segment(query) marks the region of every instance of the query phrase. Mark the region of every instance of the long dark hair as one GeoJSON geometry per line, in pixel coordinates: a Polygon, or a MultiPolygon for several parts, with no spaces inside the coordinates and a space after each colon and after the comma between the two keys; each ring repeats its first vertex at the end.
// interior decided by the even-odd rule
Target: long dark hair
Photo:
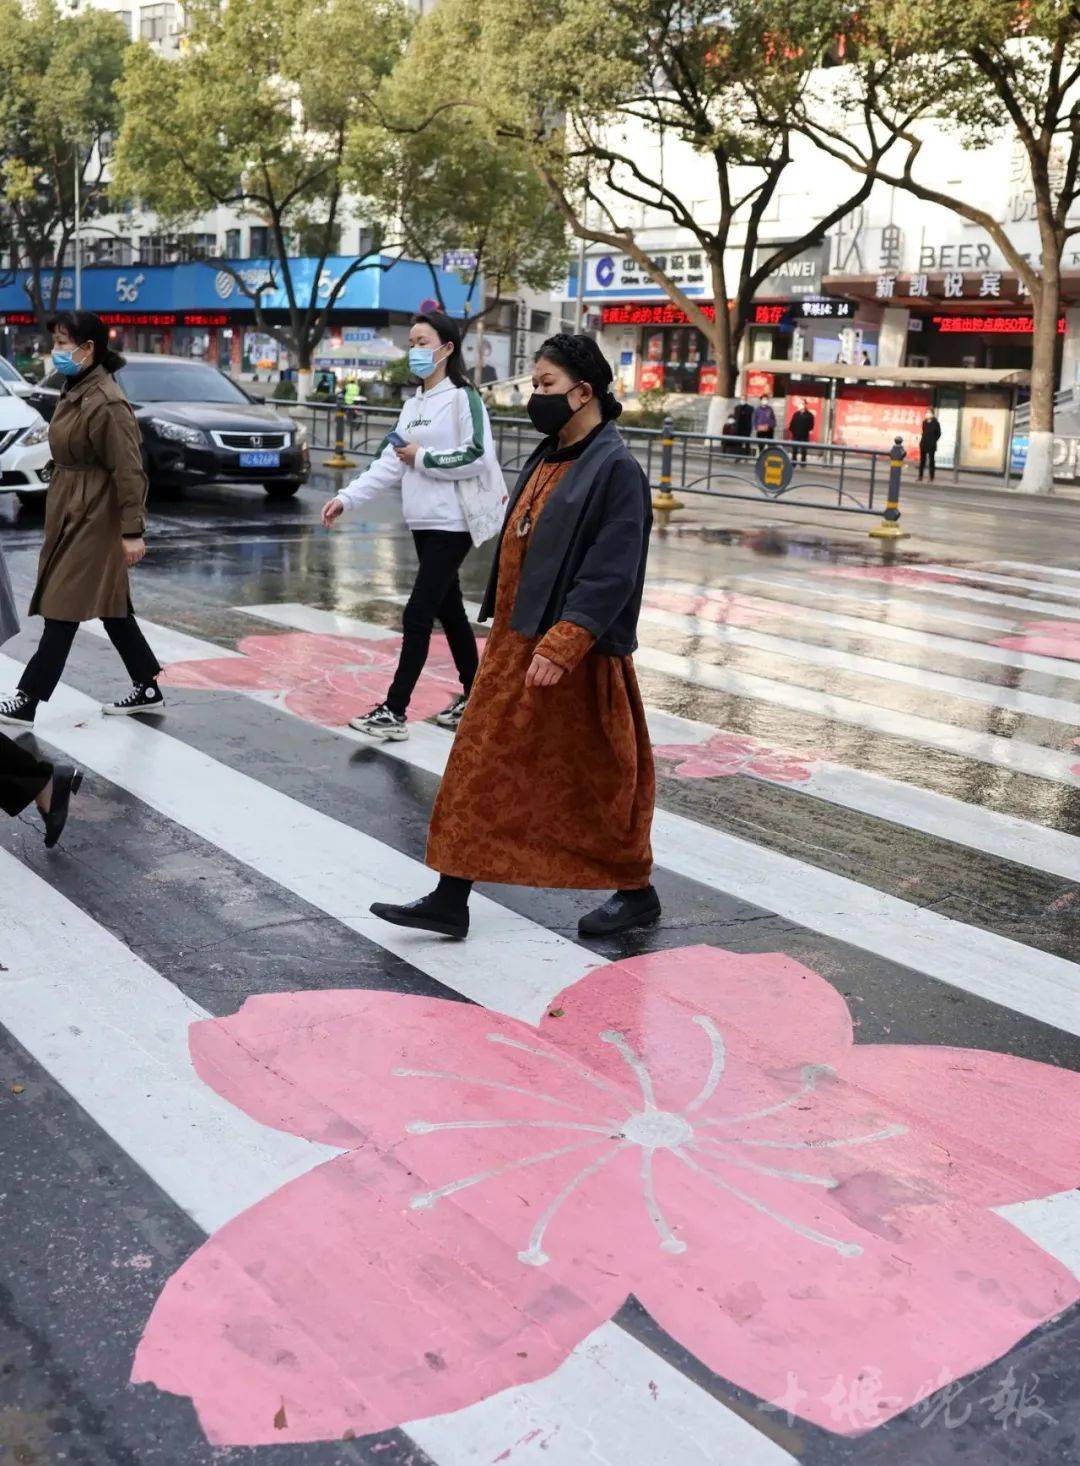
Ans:
{"type": "Polygon", "coordinates": [[[579,381],[590,385],[599,404],[603,422],[613,421],[622,414],[622,405],[615,397],[612,390],[614,375],[610,365],[593,338],[584,334],[559,333],[547,339],[536,354],[536,360],[546,359],[565,370],[579,381]]]}
{"type": "Polygon", "coordinates": [[[424,323],[432,327],[443,344],[451,344],[452,350],[445,364],[447,377],[456,387],[468,387],[472,385],[465,367],[462,351],[462,341],[460,327],[452,318],[438,310],[415,313],[411,325],[424,323]]]}
{"type": "Polygon", "coordinates": [[[108,327],[97,314],[87,311],[61,311],[46,323],[51,333],[62,327],[79,347],[91,342],[94,349],[92,366],[102,366],[109,374],[116,374],[125,364],[125,358],[110,347],[108,327]]]}

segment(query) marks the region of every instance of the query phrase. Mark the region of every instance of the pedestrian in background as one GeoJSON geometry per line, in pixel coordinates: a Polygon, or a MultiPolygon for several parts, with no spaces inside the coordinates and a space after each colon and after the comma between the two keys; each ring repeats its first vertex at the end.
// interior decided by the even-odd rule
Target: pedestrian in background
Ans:
{"type": "Polygon", "coordinates": [[[403,516],[412,534],[419,562],[413,588],[403,614],[403,642],[395,675],[383,703],[350,721],[349,727],[379,741],[402,741],[408,737],[407,708],[427,659],[436,619],[443,626],[463,691],[435,720],[452,731],[458,726],[477,671],[477,642],[464,607],[458,572],[471,547],[498,532],[507,495],[485,407],[463,364],[459,325],[443,313],[434,311],[415,315],[410,332],[409,367],[421,386],[404,404],[394,432],[387,437],[370,466],[323,505],[322,522],[329,530],[342,514],[393,488],[401,491],[403,516]]]}
{"type": "Polygon", "coordinates": [[[753,412],[753,427],[756,438],[763,441],[772,440],[775,434],[776,422],[776,416],[767,396],[762,394],[758,405],[753,412]]]}
{"type": "Polygon", "coordinates": [[[371,911],[386,922],[462,939],[469,931],[468,899],[475,880],[536,887],[616,889],[612,897],[578,923],[582,936],[608,935],[657,922],[662,911],[652,880],[651,828],[655,790],[652,750],[632,661],[653,515],[647,478],[613,425],[622,408],[611,391],[612,370],[589,336],[559,334],[544,342],[536,361],[528,415],[543,438],[518,478],[480,618],[495,617],[481,666],[432,814],[426,860],[441,875],[435,891],[410,905],[375,904],[371,911]]]}
{"type": "Polygon", "coordinates": [[[133,683],[129,695],[102,708],[107,715],[164,711],[164,700],[157,683],[161,668],[133,615],[128,570],[143,560],[147,480],[143,465],[141,436],[131,406],[114,377],[125,359],[110,348],[106,324],[93,312],[62,312],[50,324],[53,340],[53,367],[66,379],[48,433],[54,467],[46,501],[45,532],[29,614],[45,618],[40,644],[24,670],[16,694],[0,704],[0,724],[32,727],[39,702],[48,701],[60,680],[80,622],[100,618],[133,683]]]}
{"type": "Polygon", "coordinates": [[[735,408],[735,416],[736,438],[738,442],[738,456],[745,456],[749,454],[754,421],[754,408],[744,396],[735,408]]]}
{"type": "Polygon", "coordinates": [[[932,408],[928,408],[926,415],[922,423],[919,447],[920,451],[918,474],[918,480],[923,481],[924,471],[928,471],[929,480],[933,483],[935,476],[935,462],[937,446],[941,436],[941,426],[932,408]]]}
{"type": "MultiPolygon", "coordinates": [[[[81,772],[69,764],[54,765],[35,756],[5,735],[0,734],[0,807],[9,817],[16,817],[33,802],[42,814],[45,826],[45,845],[52,849],[59,840],[67,819],[72,795],[77,792],[82,780],[81,772]]],[[[19,626],[3,553],[0,549],[0,646],[16,633],[19,626]]]]}
{"type": "Polygon", "coordinates": [[[796,446],[793,452],[793,460],[798,463],[800,451],[803,464],[807,462],[807,446],[814,429],[815,419],[813,412],[808,409],[805,399],[799,397],[797,409],[792,415],[788,428],[788,436],[794,443],[804,445],[800,448],[796,446]]]}

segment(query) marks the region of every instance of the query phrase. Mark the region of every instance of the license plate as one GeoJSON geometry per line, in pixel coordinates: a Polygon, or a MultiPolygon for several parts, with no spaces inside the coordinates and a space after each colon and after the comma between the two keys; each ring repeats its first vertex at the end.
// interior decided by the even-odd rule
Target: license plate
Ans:
{"type": "Polygon", "coordinates": [[[280,453],[276,451],[240,451],[239,456],[239,466],[243,468],[276,468],[280,466],[280,453]]]}

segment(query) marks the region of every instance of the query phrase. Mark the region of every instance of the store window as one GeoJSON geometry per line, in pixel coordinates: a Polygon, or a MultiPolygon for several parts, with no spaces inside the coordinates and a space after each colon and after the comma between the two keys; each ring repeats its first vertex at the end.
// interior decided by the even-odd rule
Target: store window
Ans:
{"type": "Polygon", "coordinates": [[[550,331],[551,323],[551,312],[532,310],[530,314],[530,331],[539,334],[546,334],[550,331]]]}
{"type": "Polygon", "coordinates": [[[262,258],[268,256],[270,252],[270,228],[265,226],[252,226],[249,232],[249,258],[262,258]]]}
{"type": "Polygon", "coordinates": [[[193,233],[180,236],[178,243],[181,257],[186,260],[200,260],[214,257],[217,253],[217,236],[213,233],[193,233]]]}
{"type": "Polygon", "coordinates": [[[91,246],[91,258],[94,263],[106,265],[126,266],[132,264],[132,246],[130,238],[125,236],[103,236],[96,239],[91,246]]]}
{"type": "Polygon", "coordinates": [[[148,235],[140,237],[139,244],[140,263],[148,265],[158,265],[172,262],[175,257],[175,243],[170,237],[163,235],[148,235]]]}
{"type": "Polygon", "coordinates": [[[241,253],[241,231],[237,229],[229,229],[225,235],[225,258],[230,259],[240,258],[241,253]]]}
{"type": "Polygon", "coordinates": [[[643,334],[639,390],[663,390],[671,393],[698,394],[702,387],[702,368],[709,360],[708,342],[702,333],[691,327],[667,327],[645,330],[643,334]]]}

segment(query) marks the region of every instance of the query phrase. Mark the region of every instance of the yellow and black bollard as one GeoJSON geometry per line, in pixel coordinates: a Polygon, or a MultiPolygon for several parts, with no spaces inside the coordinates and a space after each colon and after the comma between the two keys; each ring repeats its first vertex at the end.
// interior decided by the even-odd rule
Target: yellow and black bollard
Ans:
{"type": "Polygon", "coordinates": [[[355,461],[347,458],[345,453],[346,443],[346,410],[343,400],[339,398],[335,413],[335,446],[333,454],[325,460],[324,466],[335,469],[342,469],[356,466],[355,461]]]}
{"type": "Polygon", "coordinates": [[[661,527],[666,527],[672,513],[683,508],[682,502],[675,498],[671,488],[672,476],[674,440],[674,420],[670,417],[665,417],[662,428],[661,451],[661,469],[659,477],[659,492],[653,496],[653,511],[658,516],[661,527]]]}
{"type": "Polygon", "coordinates": [[[895,540],[910,537],[900,526],[900,486],[903,463],[906,456],[902,440],[898,435],[895,439],[890,452],[890,463],[887,502],[882,523],[869,531],[869,536],[884,540],[895,540]]]}

